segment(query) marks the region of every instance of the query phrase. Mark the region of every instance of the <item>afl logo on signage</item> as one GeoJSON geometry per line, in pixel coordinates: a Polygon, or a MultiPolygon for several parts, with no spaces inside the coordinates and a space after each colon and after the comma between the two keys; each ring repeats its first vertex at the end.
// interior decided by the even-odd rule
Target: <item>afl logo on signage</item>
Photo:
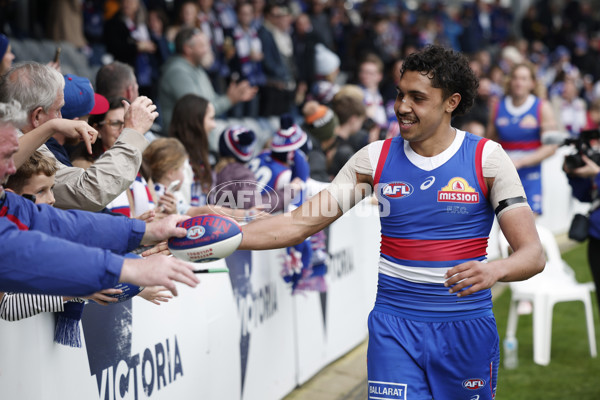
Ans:
{"type": "Polygon", "coordinates": [[[484,387],[486,383],[485,380],[474,378],[472,379],[468,379],[464,381],[463,382],[463,387],[470,390],[475,390],[480,389],[484,387]]]}
{"type": "Polygon", "coordinates": [[[410,184],[403,182],[393,182],[385,185],[382,190],[382,194],[390,198],[399,198],[406,197],[413,193],[413,188],[410,184]]]}
{"type": "Polygon", "coordinates": [[[204,235],[205,231],[205,228],[201,226],[193,226],[188,230],[187,234],[187,238],[194,240],[200,238],[204,235]]]}

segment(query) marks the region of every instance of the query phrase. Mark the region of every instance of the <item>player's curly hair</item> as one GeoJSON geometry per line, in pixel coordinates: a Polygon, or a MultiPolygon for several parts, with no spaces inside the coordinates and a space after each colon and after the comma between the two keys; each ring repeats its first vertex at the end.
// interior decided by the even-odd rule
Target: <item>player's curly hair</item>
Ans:
{"type": "Polygon", "coordinates": [[[461,101],[452,114],[453,117],[463,115],[471,108],[474,103],[479,83],[477,78],[469,66],[468,59],[460,53],[443,47],[438,45],[429,45],[421,51],[413,53],[406,57],[402,66],[401,75],[406,71],[416,71],[430,78],[432,87],[438,88],[442,90],[443,98],[446,99],[454,93],[459,93],[461,96],[461,101]]]}

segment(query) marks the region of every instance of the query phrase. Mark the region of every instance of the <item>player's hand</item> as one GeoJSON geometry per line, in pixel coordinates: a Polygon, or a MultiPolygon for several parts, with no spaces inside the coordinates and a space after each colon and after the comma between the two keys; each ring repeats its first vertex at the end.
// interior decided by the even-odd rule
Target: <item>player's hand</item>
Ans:
{"type": "Polygon", "coordinates": [[[166,240],[172,237],[185,237],[188,231],[184,228],[175,226],[180,222],[189,219],[189,216],[185,215],[178,215],[176,214],[167,216],[164,218],[156,220],[146,224],[146,230],[141,242],[142,245],[152,245],[166,240]]]}
{"type": "Polygon", "coordinates": [[[101,291],[95,293],[89,296],[83,297],[93,301],[100,305],[107,305],[110,303],[114,303],[119,302],[117,298],[109,296],[107,295],[117,295],[123,292],[121,289],[109,288],[111,289],[105,289],[101,291]]]}
{"type": "Polygon", "coordinates": [[[489,264],[476,261],[469,261],[458,265],[448,270],[445,276],[445,280],[444,286],[448,287],[450,293],[456,293],[457,297],[463,297],[484,289],[491,288],[498,280],[494,273],[494,269],[489,264]]]}
{"type": "Polygon", "coordinates": [[[143,96],[136,98],[130,105],[127,101],[123,101],[125,113],[124,118],[124,127],[133,129],[141,134],[145,134],[151,128],[154,121],[158,116],[157,108],[150,98],[143,96]]]}
{"type": "Polygon", "coordinates": [[[173,297],[165,287],[161,286],[153,286],[149,287],[146,287],[137,295],[152,303],[158,305],[162,302],[168,302],[173,297]]]}
{"type": "Polygon", "coordinates": [[[140,286],[163,286],[175,296],[177,296],[177,290],[175,282],[183,283],[191,287],[195,287],[200,282],[193,272],[193,265],[180,260],[174,257],[170,257],[162,255],[156,255],[141,259],[137,259],[125,258],[120,277],[119,282],[125,282],[140,286]]]}

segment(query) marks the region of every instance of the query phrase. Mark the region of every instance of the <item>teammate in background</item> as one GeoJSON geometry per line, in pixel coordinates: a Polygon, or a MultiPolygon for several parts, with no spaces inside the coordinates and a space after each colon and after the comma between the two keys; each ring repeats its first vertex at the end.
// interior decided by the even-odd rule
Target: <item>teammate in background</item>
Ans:
{"type": "Polygon", "coordinates": [[[514,66],[510,72],[506,90],[507,95],[496,104],[492,111],[486,132],[486,137],[499,142],[512,160],[518,172],[524,188],[529,205],[536,214],[542,214],[542,196],[541,161],[553,155],[559,146],[555,144],[543,144],[543,135],[556,130],[557,126],[550,103],[535,95],[536,85],[535,71],[531,65],[522,63],[514,66]]]}
{"type": "Polygon", "coordinates": [[[253,222],[243,227],[244,234],[240,249],[266,249],[286,247],[296,244],[332,223],[373,190],[377,193],[380,204],[382,237],[377,300],[369,318],[369,345],[367,357],[369,393],[373,395],[394,392],[410,393],[410,398],[464,398],[476,395],[482,400],[494,399],[499,358],[499,339],[492,308],[490,288],[498,281],[514,281],[527,279],[544,269],[544,257],[531,210],[528,206],[515,168],[499,144],[451,127],[452,114],[463,114],[472,106],[478,82],[463,55],[437,46],[430,46],[407,57],[403,66],[394,110],[400,125],[401,136],[367,145],[351,159],[328,187],[292,212],[253,222]],[[485,262],[488,235],[496,212],[500,226],[514,251],[507,259],[485,262]],[[463,383],[469,380],[480,382],[479,388],[466,388],[463,383]]]}

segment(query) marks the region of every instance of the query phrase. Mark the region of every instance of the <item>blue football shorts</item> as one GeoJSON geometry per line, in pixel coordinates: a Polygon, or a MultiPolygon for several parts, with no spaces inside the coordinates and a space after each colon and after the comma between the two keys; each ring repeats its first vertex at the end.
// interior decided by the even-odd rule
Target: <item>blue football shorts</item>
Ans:
{"type": "Polygon", "coordinates": [[[394,315],[373,310],[368,317],[369,339],[367,355],[368,377],[368,400],[490,400],[495,398],[497,374],[499,362],[499,340],[494,316],[487,316],[468,320],[437,322],[426,322],[410,320],[394,315]]]}

